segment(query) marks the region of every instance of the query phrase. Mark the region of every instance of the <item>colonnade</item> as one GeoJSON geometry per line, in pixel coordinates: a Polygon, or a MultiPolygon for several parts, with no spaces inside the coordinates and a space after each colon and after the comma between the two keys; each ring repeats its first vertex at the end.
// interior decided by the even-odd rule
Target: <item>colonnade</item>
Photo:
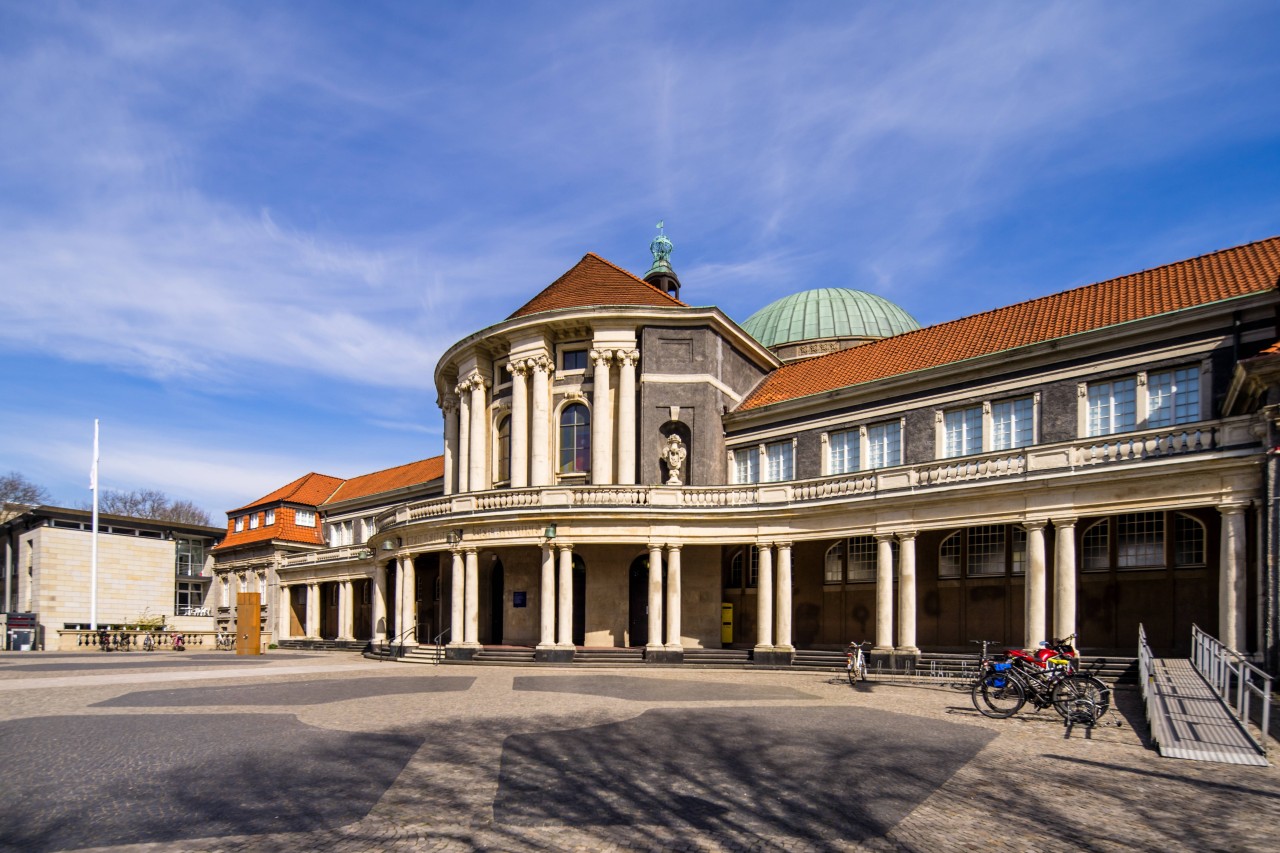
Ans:
{"type": "MultiPolygon", "coordinates": [[[[625,348],[595,348],[589,351],[591,385],[591,483],[630,485],[636,483],[636,388],[639,351],[625,348]]],[[[556,364],[546,352],[511,358],[505,368],[511,377],[510,416],[510,488],[538,487],[553,484],[553,450],[555,446],[551,386],[556,364]]],[[[491,462],[493,418],[491,389],[494,383],[478,368],[458,380],[452,395],[440,400],[444,418],[444,494],[490,489],[497,466],[491,462]]]]}

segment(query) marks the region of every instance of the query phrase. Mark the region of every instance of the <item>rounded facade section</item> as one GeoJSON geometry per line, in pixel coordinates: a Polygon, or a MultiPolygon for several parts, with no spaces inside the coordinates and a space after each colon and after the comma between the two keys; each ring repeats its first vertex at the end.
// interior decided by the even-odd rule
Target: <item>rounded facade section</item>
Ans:
{"type": "Polygon", "coordinates": [[[901,307],[883,298],[864,291],[845,288],[818,288],[786,296],[773,302],[756,312],[743,323],[743,329],[754,338],[786,360],[818,355],[921,328],[919,323],[901,307]]]}

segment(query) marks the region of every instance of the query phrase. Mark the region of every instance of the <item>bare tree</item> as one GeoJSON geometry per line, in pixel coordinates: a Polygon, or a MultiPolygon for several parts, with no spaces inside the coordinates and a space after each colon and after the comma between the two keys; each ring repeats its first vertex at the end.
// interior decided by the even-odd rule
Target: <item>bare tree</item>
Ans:
{"type": "Polygon", "coordinates": [[[190,501],[182,500],[172,500],[163,492],[153,489],[137,489],[129,492],[105,491],[99,496],[99,508],[102,513],[207,526],[211,523],[208,513],[190,501]]]}
{"type": "Polygon", "coordinates": [[[23,504],[33,506],[48,504],[51,497],[45,488],[32,482],[19,472],[13,471],[0,476],[0,505],[7,503],[23,504]]]}

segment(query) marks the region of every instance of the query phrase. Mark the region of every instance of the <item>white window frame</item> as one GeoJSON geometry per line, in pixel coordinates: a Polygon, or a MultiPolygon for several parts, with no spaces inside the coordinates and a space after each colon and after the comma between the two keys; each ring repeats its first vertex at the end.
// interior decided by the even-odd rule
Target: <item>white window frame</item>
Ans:
{"type": "Polygon", "coordinates": [[[872,470],[880,468],[894,467],[902,464],[902,439],[904,428],[904,418],[864,425],[862,429],[861,442],[861,470],[872,470]],[[884,430],[883,435],[887,438],[891,428],[896,430],[896,440],[895,445],[896,459],[890,461],[884,456],[884,464],[879,464],[881,460],[872,458],[872,451],[873,433],[880,430],[884,430]]]}
{"type": "Polygon", "coordinates": [[[768,443],[760,446],[758,458],[761,462],[759,474],[761,482],[781,482],[795,479],[795,468],[794,461],[796,445],[796,438],[768,443]]]}
{"type": "Polygon", "coordinates": [[[316,511],[311,509],[305,509],[295,508],[295,525],[301,527],[310,527],[314,528],[316,525],[316,511]]]}
{"type": "Polygon", "coordinates": [[[236,516],[234,520],[234,532],[243,532],[245,528],[245,516],[236,516]]]}
{"type": "Polygon", "coordinates": [[[264,526],[272,526],[275,522],[275,508],[265,510],[264,515],[264,526]]]}
{"type": "Polygon", "coordinates": [[[935,410],[935,459],[955,458],[982,453],[1009,451],[1037,444],[1040,440],[1039,423],[1040,419],[1041,393],[1037,391],[1014,396],[998,398],[951,408],[935,410]],[[980,449],[975,449],[972,441],[962,448],[963,452],[955,452],[954,444],[949,441],[950,430],[948,421],[956,414],[969,413],[971,422],[965,427],[966,439],[975,428],[972,421],[972,412],[981,409],[981,423],[976,429],[980,434],[980,449]],[[1007,444],[997,441],[999,434],[997,427],[998,412],[1007,408],[1011,415],[1013,440],[1007,444]],[[1026,430],[1020,420],[1012,416],[1019,408],[1025,406],[1026,430]],[[1020,432],[1027,437],[1025,441],[1018,441],[1017,436],[1020,432]]]}
{"type": "Polygon", "coordinates": [[[985,404],[952,409],[942,412],[942,454],[944,458],[954,458],[982,453],[984,449],[984,444],[988,439],[986,426],[990,419],[991,405],[985,404]]]}
{"type": "MultiPolygon", "coordinates": [[[[1078,434],[1083,437],[1096,437],[1198,422],[1206,418],[1205,406],[1210,370],[1208,358],[1199,362],[1175,364],[1165,367],[1078,383],[1080,406],[1078,417],[1078,434]],[[1134,386],[1134,424],[1127,429],[1115,429],[1114,414],[1109,418],[1108,429],[1098,429],[1093,415],[1095,395],[1093,389],[1108,385],[1131,382],[1134,386]],[[1176,392],[1174,398],[1175,416],[1171,422],[1151,423],[1152,379],[1157,379],[1157,388],[1162,384],[1158,381],[1165,376],[1173,376],[1175,389],[1180,383],[1184,393],[1194,397],[1195,412],[1178,419],[1175,408],[1180,404],[1176,392]]],[[[1115,396],[1113,391],[1108,397],[1113,409],[1115,396]]]]}
{"type": "Polygon", "coordinates": [[[757,445],[746,445],[731,449],[731,461],[734,484],[743,485],[759,483],[760,479],[760,469],[761,447],[757,445]]]}
{"type": "Polygon", "coordinates": [[[831,476],[852,473],[861,470],[861,462],[862,432],[861,428],[855,427],[823,434],[820,441],[826,446],[823,455],[824,475],[831,476]]]}

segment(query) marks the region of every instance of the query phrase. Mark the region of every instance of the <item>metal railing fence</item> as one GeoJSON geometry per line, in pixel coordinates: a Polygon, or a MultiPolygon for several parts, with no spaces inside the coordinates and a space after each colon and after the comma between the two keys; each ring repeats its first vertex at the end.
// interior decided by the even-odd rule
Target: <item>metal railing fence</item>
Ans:
{"type": "Polygon", "coordinates": [[[1197,671],[1219,695],[1241,724],[1246,734],[1262,754],[1266,755],[1266,741],[1269,734],[1272,678],[1269,674],[1248,662],[1241,653],[1225,645],[1193,624],[1191,663],[1197,671]],[[1251,723],[1251,704],[1254,697],[1261,701],[1260,722],[1261,737],[1255,737],[1249,727],[1251,723]]]}

